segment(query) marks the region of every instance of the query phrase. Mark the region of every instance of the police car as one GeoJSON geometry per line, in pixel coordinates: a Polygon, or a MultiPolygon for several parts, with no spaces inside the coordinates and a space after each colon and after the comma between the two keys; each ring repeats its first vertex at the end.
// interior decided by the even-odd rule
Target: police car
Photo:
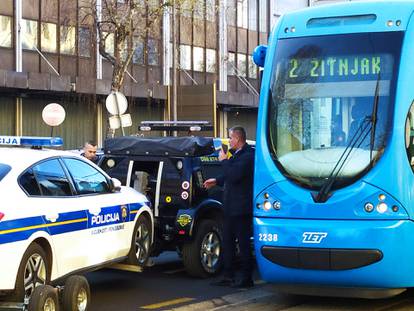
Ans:
{"type": "Polygon", "coordinates": [[[2,200],[0,207],[0,294],[7,295],[8,301],[22,301],[30,297],[39,284],[58,284],[69,276],[80,271],[96,269],[114,262],[125,261],[132,264],[144,265],[149,255],[149,251],[153,238],[153,215],[146,197],[129,187],[122,187],[119,181],[111,178],[97,166],[83,157],[69,152],[54,150],[9,147],[17,145],[56,146],[63,145],[60,138],[6,137],[0,135],[0,145],[8,145],[0,148],[0,196],[2,200]]]}

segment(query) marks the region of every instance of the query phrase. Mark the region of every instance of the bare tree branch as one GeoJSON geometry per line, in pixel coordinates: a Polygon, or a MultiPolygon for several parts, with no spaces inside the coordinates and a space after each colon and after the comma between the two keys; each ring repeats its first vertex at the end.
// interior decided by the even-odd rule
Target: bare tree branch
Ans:
{"type": "Polygon", "coordinates": [[[112,83],[112,89],[116,91],[120,90],[123,85],[126,72],[132,61],[135,50],[139,44],[133,40],[139,38],[144,41],[150,36],[159,34],[160,29],[154,29],[159,25],[158,23],[166,9],[171,8],[174,1],[178,7],[185,1],[191,3],[198,0],[175,0],[161,1],[160,5],[154,5],[154,0],[125,0],[122,4],[115,0],[102,0],[101,20],[98,19],[98,12],[96,6],[96,0],[80,0],[80,7],[84,22],[92,16],[97,32],[99,52],[101,56],[110,62],[113,66],[112,83]],[[113,34],[113,41],[114,51],[109,51],[107,47],[112,34],[113,34]]]}

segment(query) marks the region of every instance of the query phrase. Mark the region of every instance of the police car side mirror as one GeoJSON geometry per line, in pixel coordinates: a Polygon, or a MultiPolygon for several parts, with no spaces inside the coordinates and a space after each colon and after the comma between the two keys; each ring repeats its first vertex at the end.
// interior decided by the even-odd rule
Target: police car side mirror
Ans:
{"type": "Polygon", "coordinates": [[[112,192],[119,192],[121,189],[121,183],[118,179],[114,178],[111,178],[110,181],[110,187],[112,192]]]}

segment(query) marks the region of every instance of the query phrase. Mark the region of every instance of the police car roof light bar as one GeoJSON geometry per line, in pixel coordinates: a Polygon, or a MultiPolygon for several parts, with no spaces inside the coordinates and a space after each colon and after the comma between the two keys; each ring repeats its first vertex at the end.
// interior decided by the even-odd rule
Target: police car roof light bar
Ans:
{"type": "Polygon", "coordinates": [[[63,139],[60,137],[40,137],[20,136],[0,136],[0,145],[15,146],[37,146],[41,147],[46,146],[51,146],[58,147],[63,145],[63,139]]]}

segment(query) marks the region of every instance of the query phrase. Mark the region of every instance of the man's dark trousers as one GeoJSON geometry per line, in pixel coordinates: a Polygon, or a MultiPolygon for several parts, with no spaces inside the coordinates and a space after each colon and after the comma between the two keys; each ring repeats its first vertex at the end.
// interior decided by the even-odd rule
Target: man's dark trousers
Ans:
{"type": "Polygon", "coordinates": [[[252,225],[251,222],[251,217],[247,216],[226,216],[224,220],[223,244],[224,272],[224,278],[234,278],[234,263],[236,247],[236,239],[238,240],[240,253],[240,277],[242,281],[252,280],[252,257],[250,244],[251,230],[252,225]]]}

